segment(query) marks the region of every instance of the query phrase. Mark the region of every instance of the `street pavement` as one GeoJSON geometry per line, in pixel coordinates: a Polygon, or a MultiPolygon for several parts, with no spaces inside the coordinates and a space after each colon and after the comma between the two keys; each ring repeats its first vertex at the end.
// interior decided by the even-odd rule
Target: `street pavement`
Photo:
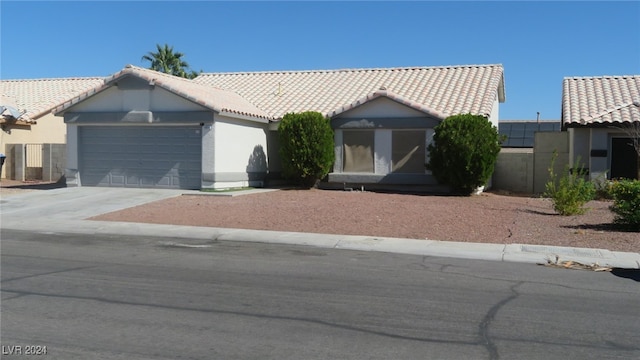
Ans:
{"type": "Polygon", "coordinates": [[[210,196],[240,196],[274,189],[259,189],[219,193],[205,193],[197,191],[148,189],[101,188],[92,187],[75,187],[2,194],[4,189],[0,190],[0,228],[49,233],[103,234],[165,237],[169,245],[189,247],[202,247],[215,242],[236,241],[310,246],[315,247],[457,258],[545,264],[549,262],[561,264],[567,260],[590,266],[635,269],[640,269],[640,253],[618,252],[602,249],[577,248],[519,244],[497,244],[423,240],[382,237],[287,232],[205,227],[85,220],[91,217],[185,194],[206,194],[210,196]],[[182,243],[172,243],[172,239],[180,238],[182,243]]]}

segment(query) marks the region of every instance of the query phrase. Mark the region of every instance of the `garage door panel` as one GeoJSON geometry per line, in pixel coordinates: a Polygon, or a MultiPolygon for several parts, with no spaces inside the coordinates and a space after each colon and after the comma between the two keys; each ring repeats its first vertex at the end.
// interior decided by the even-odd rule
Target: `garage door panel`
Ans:
{"type": "Polygon", "coordinates": [[[201,137],[199,127],[130,127],[83,127],[80,133],[81,181],[84,186],[148,187],[198,189],[201,184],[201,137]]]}

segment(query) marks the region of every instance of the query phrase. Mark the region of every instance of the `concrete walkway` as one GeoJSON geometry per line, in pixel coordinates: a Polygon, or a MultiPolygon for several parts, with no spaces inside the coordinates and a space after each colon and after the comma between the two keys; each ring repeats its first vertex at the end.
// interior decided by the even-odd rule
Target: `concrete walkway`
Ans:
{"type": "MultiPolygon", "coordinates": [[[[140,189],[104,188],[79,187],[29,191],[22,193],[0,194],[0,227],[7,229],[57,233],[110,234],[141,236],[168,237],[167,242],[176,246],[201,247],[219,241],[239,241],[312,246],[317,247],[420,255],[531,263],[539,263],[572,261],[587,265],[640,269],[640,254],[596,249],[514,244],[492,244],[409,239],[365,236],[337,235],[186,226],[82,220],[91,217],[177,196],[204,193],[197,191],[140,189]],[[174,243],[176,238],[185,243],[174,243]]],[[[257,189],[234,192],[207,193],[212,196],[236,196],[271,190],[257,189]]]]}

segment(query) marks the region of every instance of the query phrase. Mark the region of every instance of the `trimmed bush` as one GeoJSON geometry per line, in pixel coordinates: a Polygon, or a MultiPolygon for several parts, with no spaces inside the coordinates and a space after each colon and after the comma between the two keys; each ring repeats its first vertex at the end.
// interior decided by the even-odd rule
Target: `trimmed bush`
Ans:
{"type": "Polygon", "coordinates": [[[576,166],[572,171],[567,164],[565,167],[562,176],[558,179],[557,175],[554,170],[554,165],[558,154],[554,151],[549,171],[550,180],[546,184],[546,191],[544,195],[552,200],[554,209],[558,214],[566,216],[583,214],[588,210],[584,206],[587,202],[593,200],[596,194],[596,189],[593,183],[585,179],[586,173],[580,165],[580,160],[576,161],[576,166]]]}
{"type": "Polygon", "coordinates": [[[428,147],[430,158],[427,169],[431,170],[437,181],[450,186],[455,193],[469,195],[479,187],[486,185],[494,170],[494,166],[500,151],[502,138],[499,134],[497,129],[486,117],[470,114],[462,114],[449,117],[436,126],[432,144],[428,147]]]}
{"type": "Polygon", "coordinates": [[[280,140],[280,154],[282,161],[283,175],[303,186],[312,187],[321,179],[328,174],[335,159],[333,130],[328,119],[318,112],[309,111],[301,113],[289,113],[285,115],[279,125],[278,131],[280,140]]]}
{"type": "Polygon", "coordinates": [[[630,227],[633,231],[640,231],[640,180],[622,180],[614,182],[611,186],[610,193],[614,200],[613,205],[610,206],[610,210],[617,214],[613,222],[630,227]]]}

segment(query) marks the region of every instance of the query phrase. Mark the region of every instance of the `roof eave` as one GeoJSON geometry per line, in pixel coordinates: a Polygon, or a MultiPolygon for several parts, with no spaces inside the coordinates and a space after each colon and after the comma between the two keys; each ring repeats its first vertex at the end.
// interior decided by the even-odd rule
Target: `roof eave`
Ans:
{"type": "Polygon", "coordinates": [[[242,114],[224,109],[218,111],[218,115],[223,116],[225,116],[237,119],[250,121],[262,123],[269,123],[270,119],[269,118],[261,117],[256,115],[246,114],[242,114]]]}

